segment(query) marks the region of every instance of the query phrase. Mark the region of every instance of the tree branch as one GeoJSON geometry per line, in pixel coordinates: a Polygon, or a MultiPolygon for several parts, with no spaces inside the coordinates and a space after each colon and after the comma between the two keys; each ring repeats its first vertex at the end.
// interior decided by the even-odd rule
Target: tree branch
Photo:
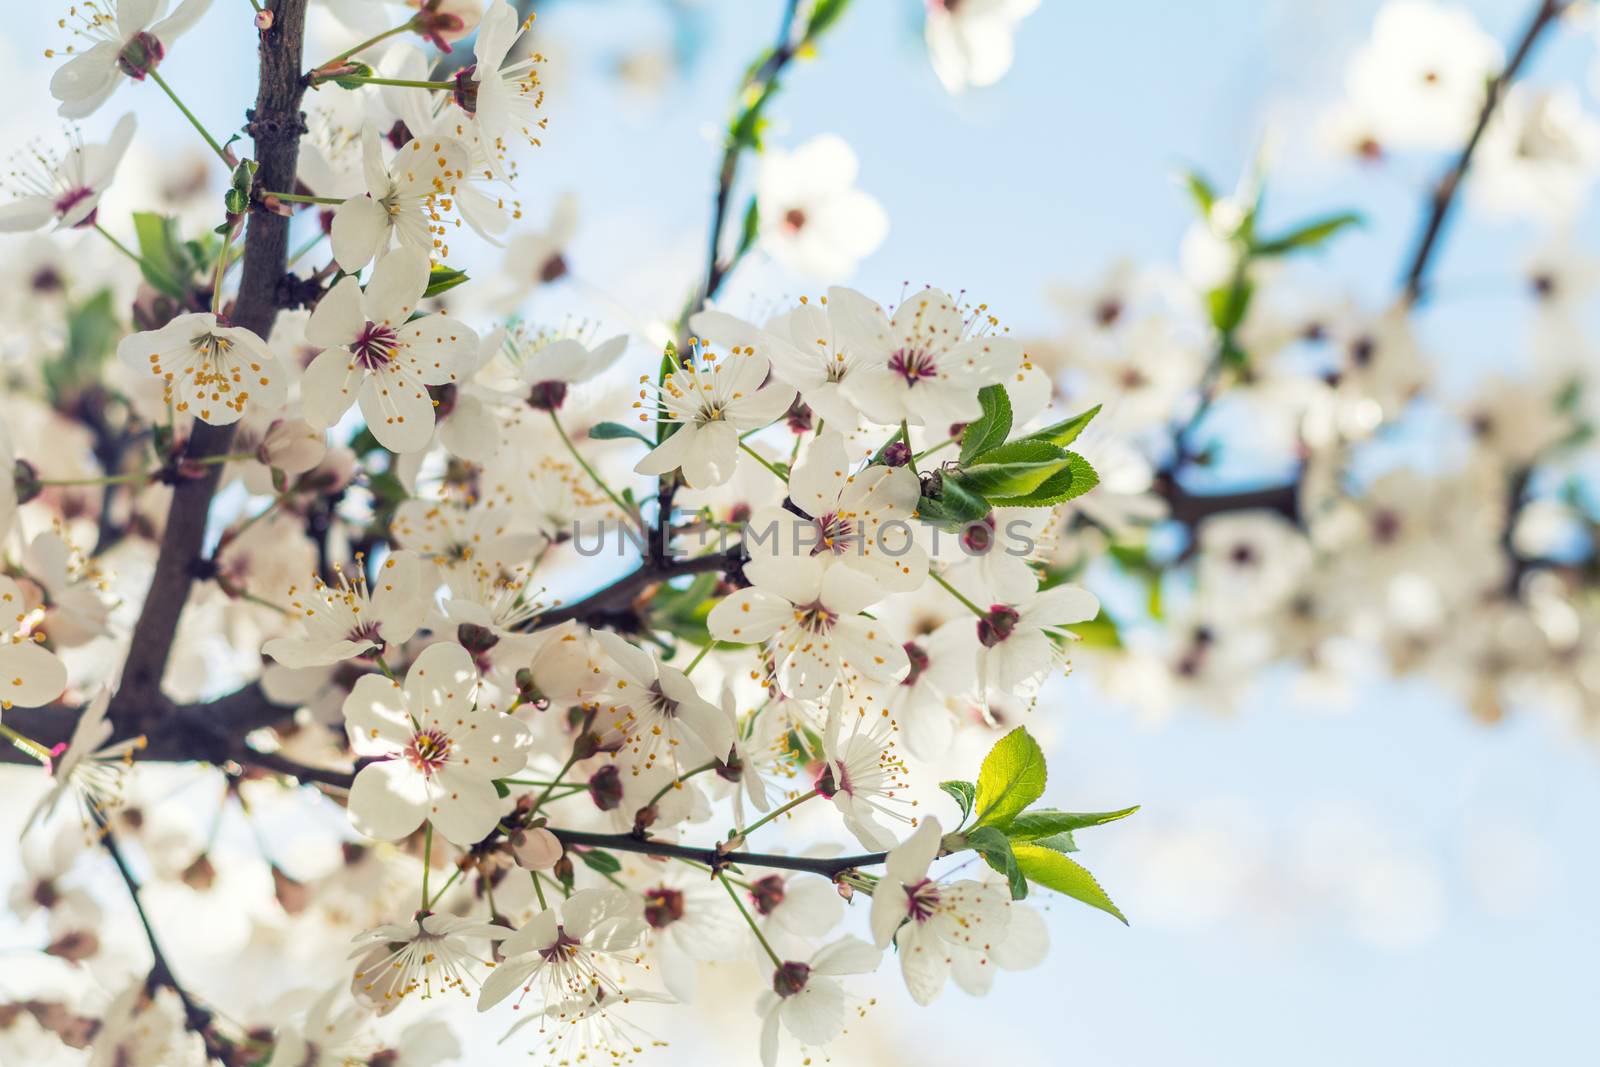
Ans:
{"type": "Polygon", "coordinates": [[[842,872],[860,867],[881,864],[887,857],[887,852],[882,852],[827,858],[744,852],[720,852],[714,848],[700,848],[656,841],[627,834],[608,834],[569,830],[547,825],[547,830],[566,845],[692,860],[719,870],[731,865],[802,871],[818,874],[832,879],[842,872]]]}
{"type": "MultiPolygon", "coordinates": [[[[180,481],[174,490],[150,587],[132,634],[120,686],[110,713],[114,722],[133,733],[147,732],[171,710],[160,689],[175,633],[193,581],[222,464],[207,464],[201,477],[180,481]]],[[[306,0],[274,0],[272,28],[259,34],[259,90],[247,127],[255,145],[259,188],[282,189],[293,188],[299,138],[305,127],[299,107],[303,88],[301,57],[306,0]]],[[[264,338],[269,335],[280,304],[280,287],[286,270],[289,218],[258,209],[251,217],[246,238],[239,293],[231,320],[264,338]]],[[[225,454],[232,444],[234,427],[215,426],[196,420],[185,450],[190,460],[225,454]]]]}
{"type": "Polygon", "coordinates": [[[1539,0],[1538,5],[1504,69],[1487,87],[1485,101],[1470,136],[1452,165],[1436,183],[1431,197],[1432,205],[1415,247],[1403,284],[1403,299],[1408,304],[1415,304],[1422,298],[1428,268],[1436,246],[1444,231],[1461,186],[1482,136],[1510,86],[1546,29],[1558,19],[1571,0],[1539,0]]]}

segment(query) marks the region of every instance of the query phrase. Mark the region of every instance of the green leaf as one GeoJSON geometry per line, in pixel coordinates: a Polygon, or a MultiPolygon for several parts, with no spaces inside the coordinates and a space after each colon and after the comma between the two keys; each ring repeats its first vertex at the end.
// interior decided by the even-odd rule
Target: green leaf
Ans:
{"type": "Polygon", "coordinates": [[[1029,843],[1036,846],[1046,848],[1063,853],[1070,853],[1078,850],[1072,832],[1064,831],[1059,833],[1036,839],[1029,843]]]}
{"type": "Polygon", "coordinates": [[[1038,440],[1059,447],[1064,448],[1076,440],[1093,419],[1101,410],[1102,405],[1096,405],[1085,412],[1026,435],[1018,440],[1038,440]]]}
{"type": "Polygon", "coordinates": [[[1342,212],[1313,220],[1279,237],[1264,240],[1255,246],[1254,253],[1259,256],[1277,256],[1297,251],[1315,249],[1345,229],[1362,225],[1364,220],[1360,214],[1353,212],[1342,212]]]}
{"type": "Polygon", "coordinates": [[[996,506],[1018,506],[1035,507],[1052,506],[1080,496],[1094,488],[1098,483],[1098,475],[1086,459],[1077,453],[1067,452],[1065,464],[1057,471],[1029,492],[1019,496],[1009,497],[992,497],[990,502],[996,506]]]}
{"type": "Polygon", "coordinates": [[[189,295],[189,282],[193,269],[193,260],[179,235],[176,220],[151,212],[135,212],[132,217],[141,260],[141,271],[148,283],[157,290],[180,301],[186,300],[189,295]]]}
{"type": "Polygon", "coordinates": [[[1011,429],[1013,418],[1012,407],[1005,389],[1002,385],[996,384],[982,388],[978,393],[983,415],[967,425],[963,433],[960,451],[960,463],[966,464],[979,454],[1003,444],[1011,429]]]}
{"type": "Polygon", "coordinates": [[[1072,624],[1071,629],[1086,647],[1115,649],[1123,647],[1118,628],[1115,622],[1103,610],[1088,622],[1072,624]]]}
{"type": "Polygon", "coordinates": [[[1014,856],[1012,844],[998,828],[991,826],[979,826],[966,836],[967,845],[981,856],[993,869],[1007,876],[1012,899],[1017,900],[1027,897],[1027,882],[1014,856]]]}
{"type": "Polygon", "coordinates": [[[944,476],[946,483],[954,480],[971,493],[991,499],[1026,495],[1067,466],[1069,453],[1045,442],[1018,440],[982,452],[971,465],[956,473],[944,476]]]}
{"type": "Polygon", "coordinates": [[[423,298],[433,297],[458,286],[469,280],[466,271],[450,268],[442,264],[431,267],[428,284],[423,294],[423,298]]]}
{"type": "Polygon", "coordinates": [[[760,219],[757,199],[753,195],[748,202],[743,217],[737,253],[741,255],[749,250],[755,242],[759,233],[760,219]]]}
{"type": "Polygon", "coordinates": [[[918,501],[918,517],[923,521],[940,528],[953,532],[959,531],[968,524],[982,520],[990,511],[990,505],[983,497],[972,493],[953,478],[940,477],[936,496],[925,495],[918,501]]]}
{"type": "Polygon", "coordinates": [[[1202,175],[1195,171],[1186,171],[1183,176],[1187,190],[1195,203],[1202,217],[1209,217],[1217,199],[1217,195],[1214,189],[1202,175]]]}
{"type": "Polygon", "coordinates": [[[971,814],[974,805],[976,793],[976,787],[974,783],[962,780],[948,780],[940,783],[940,788],[954,799],[960,808],[961,814],[960,822],[964,824],[971,814]]]}
{"type": "Polygon", "coordinates": [[[1030,881],[1068,896],[1113,915],[1126,925],[1128,921],[1090,873],[1082,866],[1058,851],[1035,844],[1022,844],[1013,847],[1014,860],[1024,876],[1030,881]]]}
{"type": "Polygon", "coordinates": [[[1024,727],[1017,727],[995,744],[983,761],[978,780],[975,803],[978,815],[978,825],[1004,827],[1042,794],[1046,783],[1046,764],[1042,750],[1024,727]]]}
{"type": "Polygon", "coordinates": [[[617,422],[605,421],[596,424],[589,429],[588,434],[590,438],[599,440],[636,439],[653,448],[656,443],[641,432],[633,428],[617,422]]]}
{"type": "Polygon", "coordinates": [[[123,331],[115,313],[111,290],[101,290],[83,303],[71,309],[68,317],[66,346],[59,356],[43,364],[42,372],[51,400],[56,401],[98,378],[103,364],[112,352],[123,331]]]}
{"type": "Polygon", "coordinates": [[[1065,812],[1053,809],[1035,809],[1024,812],[1015,817],[1006,829],[1007,834],[1014,841],[1034,841],[1057,834],[1110,823],[1128,817],[1139,810],[1138,805],[1116,811],[1088,813],[1065,812]]]}
{"type": "Polygon", "coordinates": [[[371,78],[374,73],[372,68],[366,64],[354,61],[347,61],[341,65],[342,71],[341,75],[333,79],[334,84],[345,89],[360,89],[365,83],[362,79],[371,78]]]}
{"type": "Polygon", "coordinates": [[[1207,295],[1207,302],[1213,326],[1222,334],[1231,334],[1243,321],[1253,293],[1253,285],[1247,280],[1241,279],[1236,282],[1211,290],[1207,295]]]}
{"type": "Polygon", "coordinates": [[[804,38],[808,42],[814,42],[820,35],[828,30],[843,14],[848,6],[849,0],[818,0],[812,8],[810,17],[807,23],[804,38]]]}
{"type": "Polygon", "coordinates": [[[587,849],[575,853],[582,862],[591,869],[603,875],[614,874],[621,870],[621,863],[615,856],[608,852],[596,849],[587,849]]]}
{"type": "Polygon", "coordinates": [[[503,799],[509,796],[510,792],[510,788],[504,780],[496,779],[492,783],[499,798],[503,799]]]}

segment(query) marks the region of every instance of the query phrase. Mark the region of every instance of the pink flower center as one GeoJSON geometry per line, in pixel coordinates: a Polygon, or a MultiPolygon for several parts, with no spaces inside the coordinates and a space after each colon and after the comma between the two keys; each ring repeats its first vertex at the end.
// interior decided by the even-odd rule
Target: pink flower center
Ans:
{"type": "Polygon", "coordinates": [[[811,549],[810,555],[814,556],[827,552],[840,555],[846,552],[851,543],[855,530],[853,523],[834,512],[830,512],[816,518],[814,522],[818,533],[818,542],[811,549]]]}
{"type": "Polygon", "coordinates": [[[937,376],[937,370],[933,354],[922,348],[913,347],[897,349],[890,357],[887,365],[890,370],[905,379],[909,386],[914,386],[917,382],[937,376]]]}
{"type": "Polygon", "coordinates": [[[554,963],[567,961],[573,959],[577,954],[577,947],[581,944],[580,940],[567,934],[563,926],[558,926],[556,941],[549,946],[539,949],[540,955],[548,962],[554,963]]]}
{"type": "Polygon", "coordinates": [[[405,750],[405,757],[415,769],[429,776],[437,772],[448,760],[454,744],[449,737],[435,728],[415,733],[405,750]]]}
{"type": "Polygon", "coordinates": [[[351,350],[359,364],[367,370],[379,370],[389,363],[398,347],[398,335],[391,326],[367,321],[351,346],[351,350]]]}
{"type": "MultiPolygon", "coordinates": [[[[87,187],[80,187],[68,191],[56,200],[54,206],[57,215],[63,217],[70,213],[77,205],[94,195],[94,191],[87,187]]],[[[93,213],[85,219],[78,225],[89,225],[93,220],[94,216],[93,213]]]]}
{"type": "Polygon", "coordinates": [[[903,887],[908,899],[908,917],[919,924],[928,921],[937,910],[940,900],[939,885],[930,879],[925,878],[918,882],[903,887]]]}

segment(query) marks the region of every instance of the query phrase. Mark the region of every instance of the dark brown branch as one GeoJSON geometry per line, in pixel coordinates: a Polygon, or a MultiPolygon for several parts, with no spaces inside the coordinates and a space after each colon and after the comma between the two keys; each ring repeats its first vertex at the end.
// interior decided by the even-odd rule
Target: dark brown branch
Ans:
{"type": "Polygon", "coordinates": [[[888,853],[882,852],[827,858],[744,852],[720,852],[714,848],[700,848],[656,841],[627,834],[608,834],[569,830],[547,825],[548,830],[566,845],[692,860],[719,870],[730,865],[802,871],[818,874],[831,879],[848,870],[879,864],[885,861],[888,853]]]}
{"type": "Polygon", "coordinates": [[[111,829],[98,809],[91,809],[101,834],[101,842],[113,861],[129,893],[152,955],[152,966],[146,980],[146,988],[151,992],[162,986],[173,991],[182,1005],[186,1027],[204,1041],[209,1058],[223,1060],[228,1050],[212,1031],[212,1013],[199,1005],[178,981],[163,951],[141,899],[141,885],[132,873],[111,829]]]}
{"type": "Polygon", "coordinates": [[[1487,87],[1485,100],[1470,136],[1451,166],[1436,183],[1431,197],[1432,205],[1418,240],[1403,282],[1403,298],[1407,304],[1416,304],[1423,295],[1428,267],[1437,244],[1445,229],[1462,184],[1479,143],[1501,101],[1546,29],[1554,24],[1571,0],[1539,0],[1538,6],[1517,43],[1505,68],[1487,87]]]}
{"type": "Polygon", "coordinates": [[[1169,518],[1192,529],[1212,515],[1223,513],[1256,510],[1272,511],[1295,523],[1300,522],[1298,481],[1248,491],[1207,494],[1192,492],[1182,487],[1175,477],[1162,475],[1155,482],[1155,490],[1169,504],[1169,518]]]}
{"type": "MultiPolygon", "coordinates": [[[[201,477],[180,482],[174,490],[150,587],[134,629],[111,717],[120,729],[148,733],[170,710],[160,688],[179,620],[191,589],[222,464],[207,464],[201,477]]],[[[299,102],[303,91],[301,56],[306,0],[274,0],[272,28],[259,34],[259,86],[255,107],[249,113],[248,131],[254,141],[260,188],[293,189],[300,134],[305,130],[299,102]]],[[[263,338],[269,335],[280,304],[280,286],[286,271],[289,218],[260,210],[251,215],[246,236],[239,293],[231,321],[263,338]]],[[[235,430],[196,421],[186,448],[187,457],[195,460],[227,453],[235,430]]]]}
{"type": "Polygon", "coordinates": [[[542,629],[575,620],[594,625],[632,617],[630,607],[640,594],[651,586],[678,576],[736,570],[742,562],[742,548],[737,546],[724,552],[669,561],[659,567],[646,563],[598,591],[571,604],[553,608],[529,621],[529,629],[542,629]]]}

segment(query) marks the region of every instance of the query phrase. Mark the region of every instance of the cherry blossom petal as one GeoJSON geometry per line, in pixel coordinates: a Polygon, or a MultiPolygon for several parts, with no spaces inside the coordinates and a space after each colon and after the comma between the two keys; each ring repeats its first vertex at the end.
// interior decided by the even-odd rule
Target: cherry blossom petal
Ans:
{"type": "Polygon", "coordinates": [[[378,840],[399,840],[416,830],[426,817],[428,806],[426,779],[403,759],[389,759],[370,764],[357,773],[349,793],[348,810],[352,824],[358,832],[378,840]]]}

